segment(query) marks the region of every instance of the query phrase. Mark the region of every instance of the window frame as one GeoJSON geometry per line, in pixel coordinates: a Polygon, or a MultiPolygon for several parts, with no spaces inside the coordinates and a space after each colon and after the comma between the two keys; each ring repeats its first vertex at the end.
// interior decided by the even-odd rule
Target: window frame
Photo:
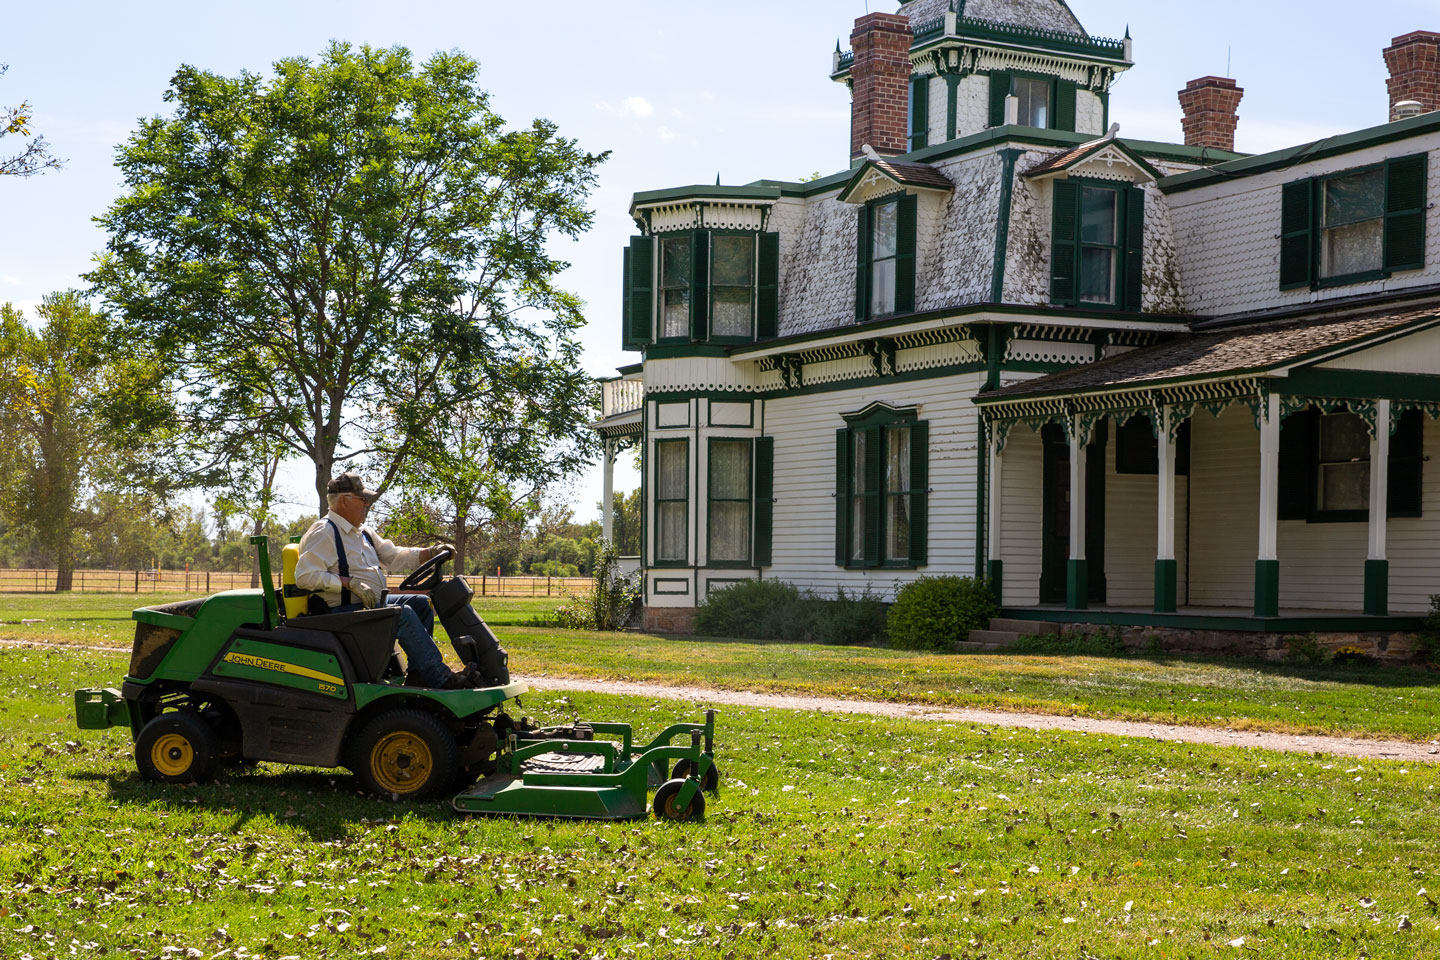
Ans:
{"type": "Polygon", "coordinates": [[[1374,281],[1388,278],[1392,273],[1385,268],[1384,241],[1386,218],[1386,164],[1379,162],[1315,177],[1312,181],[1313,229],[1311,248],[1312,269],[1316,287],[1321,289],[1374,281]],[[1380,171],[1382,196],[1379,215],[1373,219],[1378,223],[1380,238],[1380,266],[1375,269],[1326,277],[1321,276],[1324,255],[1325,215],[1325,193],[1328,185],[1331,181],[1364,175],[1380,171]]]}
{"type": "MultiPolygon", "coordinates": [[[[839,431],[846,436],[844,474],[846,478],[843,507],[844,543],[837,551],[837,562],[842,552],[846,562],[836,564],[847,570],[872,570],[876,569],[915,570],[928,565],[928,555],[915,561],[915,530],[919,527],[919,536],[928,540],[928,460],[929,454],[928,421],[920,419],[916,408],[898,410],[886,407],[859,415],[845,417],[845,427],[839,431]],[[898,496],[905,498],[910,518],[905,559],[888,559],[888,509],[891,499],[898,496]],[[889,433],[898,430],[906,431],[906,455],[910,486],[903,491],[891,491],[888,450],[889,433]],[[856,455],[859,437],[864,437],[865,448],[878,439],[880,446],[879,460],[881,471],[872,492],[857,486],[856,455]],[[878,517],[875,538],[878,547],[876,560],[872,562],[864,555],[867,538],[867,513],[878,517]],[[916,435],[922,436],[925,443],[924,460],[927,465],[922,476],[916,477],[916,435]],[[927,510],[927,516],[918,518],[918,510],[927,510]],[[874,510],[870,509],[871,499],[879,501],[874,510]]],[[[841,526],[837,522],[837,537],[841,526]]]]}
{"type": "MultiPolygon", "coordinates": [[[[1297,411],[1282,422],[1282,440],[1280,484],[1282,491],[1299,485],[1303,503],[1280,506],[1280,519],[1294,522],[1319,523],[1368,523],[1369,507],[1362,510],[1321,510],[1319,500],[1320,495],[1319,474],[1324,462],[1320,458],[1322,417],[1342,413],[1358,417],[1349,409],[1312,404],[1308,409],[1297,411]],[[1297,418],[1306,418],[1297,435],[1285,428],[1294,423],[1297,418]],[[1296,476],[1297,458],[1303,465],[1303,475],[1296,476]],[[1303,448],[1286,453],[1295,444],[1303,444],[1303,448]]],[[[1387,474],[1388,481],[1386,518],[1391,519],[1421,518],[1424,510],[1424,415],[1418,410],[1406,410],[1400,415],[1415,425],[1414,454],[1395,454],[1395,441],[1404,425],[1398,422],[1392,435],[1387,474]],[[1416,509],[1397,509],[1394,489],[1397,468],[1418,468],[1414,473],[1416,509]]],[[[1364,462],[1369,462],[1368,442],[1364,462]]]]}
{"type": "Polygon", "coordinates": [[[1091,309],[1119,309],[1124,297],[1125,269],[1123,263],[1127,246],[1127,212],[1125,206],[1128,196],[1129,183],[1113,185],[1109,182],[1084,180],[1077,183],[1078,195],[1076,246],[1077,265],[1076,278],[1076,305],[1091,309]],[[1103,243],[1084,240],[1085,191],[1104,191],[1114,195],[1113,211],[1114,225],[1111,243],[1103,243]],[[1110,300],[1083,299],[1081,292],[1084,276],[1084,253],[1086,249],[1105,249],[1111,253],[1110,300]]]}
{"type": "Polygon", "coordinates": [[[879,319],[897,315],[898,287],[895,277],[898,273],[900,222],[900,199],[903,194],[895,194],[867,204],[868,229],[866,239],[867,243],[866,256],[867,290],[866,318],[879,319]],[[895,218],[895,236],[894,251],[890,256],[877,259],[875,255],[876,241],[875,225],[879,211],[885,207],[893,207],[895,218]],[[891,281],[892,297],[891,309],[886,312],[877,312],[875,308],[876,265],[884,262],[890,262],[895,268],[891,281]]]}
{"type": "Polygon", "coordinates": [[[1008,96],[1020,97],[1016,91],[1017,82],[1022,80],[1031,83],[1041,82],[1046,88],[1046,126],[1036,127],[1032,124],[1025,123],[1023,119],[1017,116],[1018,125],[1035,129],[1056,129],[1058,90],[1058,78],[1037,73],[1010,71],[1011,84],[1008,96]]]}
{"type": "Polygon", "coordinates": [[[1144,197],[1142,188],[1132,182],[1070,176],[1064,181],[1055,181],[1051,191],[1051,277],[1050,304],[1081,310],[1138,313],[1144,312],[1143,260],[1145,239],[1144,218],[1144,197]],[[1104,189],[1116,193],[1116,233],[1113,245],[1083,242],[1083,198],[1085,189],[1104,189]],[[1114,269],[1113,301],[1103,302],[1080,299],[1082,252],[1085,247],[1105,247],[1112,250],[1114,269]],[[1062,182],[1074,188],[1074,235],[1062,240],[1055,235],[1062,182]],[[1072,258],[1071,297],[1065,298],[1056,296],[1057,269],[1060,243],[1067,244],[1067,253],[1072,258]],[[1138,217],[1139,237],[1131,237],[1131,229],[1138,217]]]}
{"type": "Polygon", "coordinates": [[[671,242],[684,242],[688,252],[685,258],[688,273],[693,274],[694,242],[693,232],[682,230],[656,234],[655,301],[654,342],[658,344],[672,343],[687,343],[692,341],[691,333],[693,322],[693,275],[687,275],[684,283],[671,286],[665,285],[665,244],[671,242]],[[666,293],[671,290],[682,290],[686,297],[687,311],[683,334],[678,336],[665,336],[667,320],[666,293]]]}
{"type": "Polygon", "coordinates": [[[706,455],[706,568],[754,568],[755,540],[755,499],[756,481],[755,446],[753,437],[712,436],[707,439],[706,455]],[[746,556],[742,559],[719,560],[714,557],[712,528],[713,506],[716,502],[727,503],[744,503],[746,507],[746,556]],[[719,498],[714,495],[714,450],[717,444],[731,444],[744,445],[748,452],[748,467],[746,473],[746,495],[742,498],[719,498]]]}
{"type": "Polygon", "coordinates": [[[653,444],[655,451],[655,487],[654,510],[655,515],[654,554],[654,567],[690,567],[690,552],[689,507],[691,482],[689,437],[678,437],[654,440],[653,444]],[[684,544],[684,556],[678,559],[666,559],[661,557],[664,532],[660,505],[677,502],[684,505],[680,512],[682,519],[682,534],[681,539],[684,544]],[[666,444],[679,444],[684,461],[684,487],[681,496],[662,497],[663,456],[662,449],[666,444]]]}
{"type": "Polygon", "coordinates": [[[729,229],[711,229],[709,246],[708,327],[710,334],[708,342],[722,344],[752,344],[757,338],[759,305],[758,300],[760,231],[729,229]],[[715,334],[716,313],[715,308],[717,291],[722,285],[727,289],[739,289],[733,285],[715,283],[715,263],[716,241],[722,238],[735,236],[751,238],[751,281],[749,285],[750,320],[748,334],[737,336],[731,335],[719,336],[715,334]]]}

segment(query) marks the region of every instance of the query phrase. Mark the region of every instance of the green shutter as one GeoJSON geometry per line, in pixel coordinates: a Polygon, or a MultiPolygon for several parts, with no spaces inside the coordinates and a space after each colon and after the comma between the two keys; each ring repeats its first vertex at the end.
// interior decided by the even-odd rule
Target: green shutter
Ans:
{"type": "Polygon", "coordinates": [[[631,237],[628,260],[629,270],[628,308],[629,324],[629,335],[636,344],[649,343],[652,337],[653,295],[652,297],[653,251],[654,243],[651,237],[631,237]]]}
{"type": "Polygon", "coordinates": [[[1280,289],[1291,289],[1308,286],[1313,282],[1313,181],[1308,179],[1287,184],[1283,188],[1282,201],[1280,289]]]}
{"type": "Polygon", "coordinates": [[[1077,104],[1078,86],[1075,82],[1066,80],[1057,80],[1054,87],[1055,99],[1055,106],[1053,123],[1055,129],[1074,132],[1077,125],[1077,104]]]}
{"type": "Polygon", "coordinates": [[[1277,511],[1279,520],[1304,520],[1308,518],[1311,500],[1311,487],[1316,469],[1314,446],[1317,428],[1318,411],[1311,408],[1296,413],[1282,421],[1279,440],[1278,461],[1278,494],[1277,511]]]}
{"type": "Polygon", "coordinates": [[[1418,410],[1408,410],[1400,415],[1390,442],[1387,491],[1387,515],[1391,517],[1417,517],[1422,515],[1423,499],[1422,487],[1423,477],[1423,430],[1424,414],[1418,410]]]}
{"type": "Polygon", "coordinates": [[[1051,301],[1057,304],[1074,304],[1076,300],[1079,219],[1078,212],[1080,190],[1076,184],[1068,180],[1054,180],[1053,185],[1051,301]]]}
{"type": "Polygon", "coordinates": [[[895,274],[896,291],[895,296],[895,314],[913,313],[915,309],[917,208],[917,197],[906,194],[899,199],[897,207],[897,248],[895,274]]]}
{"type": "Polygon", "coordinates": [[[758,238],[757,315],[756,336],[761,339],[777,337],[778,333],[778,285],[779,263],[779,233],[768,232],[760,234],[758,238]]]}
{"type": "Polygon", "coordinates": [[[630,288],[631,282],[630,249],[628,245],[623,251],[623,258],[622,279],[623,283],[622,298],[622,350],[633,350],[638,349],[640,345],[634,336],[632,329],[630,302],[631,298],[630,288]]]}
{"type": "Polygon", "coordinates": [[[1420,269],[1425,265],[1427,178],[1427,154],[1420,154],[1388,160],[1386,164],[1386,209],[1384,235],[1384,269],[1392,271],[1420,269]]]}
{"type": "Polygon", "coordinates": [[[843,568],[849,561],[848,541],[850,494],[850,433],[848,429],[843,428],[836,431],[836,473],[835,496],[836,517],[835,532],[835,564],[843,568]]]}
{"type": "Polygon", "coordinates": [[[1012,84],[1012,73],[1000,71],[990,73],[989,102],[989,127],[997,127],[1005,124],[1005,100],[1010,95],[1012,84]]]}
{"type": "Polygon", "coordinates": [[[880,538],[883,505],[884,427],[866,427],[866,455],[864,501],[865,509],[864,538],[864,564],[868,567],[880,566],[882,559],[882,546],[880,538]]]}
{"type": "Polygon", "coordinates": [[[928,145],[929,99],[930,76],[912,77],[910,84],[909,148],[912,152],[928,145]]]}
{"type": "Polygon", "coordinates": [[[699,342],[709,339],[709,305],[710,230],[698,229],[691,231],[691,273],[690,284],[691,290],[689,310],[692,341],[699,342]]]}
{"type": "Polygon", "coordinates": [[[1145,203],[1144,189],[1138,186],[1128,189],[1126,199],[1125,250],[1125,265],[1123,309],[1138,312],[1143,308],[1143,290],[1145,203]]]}
{"type": "Polygon", "coordinates": [[[773,480],[774,438],[762,437],[755,440],[754,451],[755,478],[754,483],[754,565],[759,566],[770,566],[772,561],[773,515],[773,480]]]}
{"type": "Polygon", "coordinates": [[[857,242],[857,258],[855,296],[855,317],[857,321],[866,319],[868,315],[869,299],[870,233],[870,221],[871,207],[863,206],[858,209],[857,242]]]}
{"type": "Polygon", "coordinates": [[[928,422],[918,421],[910,426],[910,470],[911,490],[910,497],[909,562],[911,566],[918,567],[928,564],[928,422]]]}

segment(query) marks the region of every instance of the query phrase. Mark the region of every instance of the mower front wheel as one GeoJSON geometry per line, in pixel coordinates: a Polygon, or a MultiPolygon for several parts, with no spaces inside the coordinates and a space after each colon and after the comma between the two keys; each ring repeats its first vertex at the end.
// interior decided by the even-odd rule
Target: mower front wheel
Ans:
{"type": "Polygon", "coordinates": [[[147,780],[163,783],[204,783],[213,777],[218,760],[218,747],[215,734],[206,722],[194,714],[183,712],[168,712],[156,716],[143,727],[135,742],[135,753],[138,770],[147,780]]]}
{"type": "Polygon", "coordinates": [[[653,811],[656,818],[682,822],[704,819],[705,801],[702,791],[696,790],[690,802],[682,808],[678,801],[678,795],[687,781],[681,779],[671,779],[662,784],[655,793],[653,811]]]}
{"type": "MultiPolygon", "coordinates": [[[[720,775],[718,768],[712,761],[702,781],[702,788],[705,792],[714,793],[718,790],[720,775]]],[[[693,775],[696,765],[688,759],[682,759],[677,761],[671,774],[672,779],[685,779],[693,775]]]]}
{"type": "Polygon", "coordinates": [[[401,708],[384,712],[365,725],[354,739],[349,765],[368,792],[397,800],[424,800],[453,787],[460,770],[459,748],[451,731],[434,716],[421,710],[401,708]]]}

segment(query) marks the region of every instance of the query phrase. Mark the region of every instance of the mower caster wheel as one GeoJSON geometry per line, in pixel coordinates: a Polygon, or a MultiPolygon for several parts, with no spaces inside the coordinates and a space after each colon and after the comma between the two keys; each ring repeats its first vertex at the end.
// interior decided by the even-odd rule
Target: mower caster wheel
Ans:
{"type": "MultiPolygon", "coordinates": [[[[714,793],[718,790],[720,775],[718,768],[712,760],[702,782],[702,788],[705,792],[714,793]]],[[[672,779],[685,779],[691,775],[695,765],[689,759],[682,759],[677,761],[671,774],[672,779]]]]}
{"type": "Polygon", "coordinates": [[[460,771],[460,754],[455,738],[448,728],[434,716],[421,710],[401,708],[381,713],[363,727],[353,741],[349,764],[366,790],[381,797],[407,801],[428,799],[454,786],[460,771]]]}
{"type": "Polygon", "coordinates": [[[678,804],[678,794],[687,781],[681,779],[671,779],[659,787],[655,793],[653,809],[656,818],[682,822],[699,820],[704,818],[705,801],[703,793],[697,789],[688,805],[683,808],[678,804]]]}
{"type": "Polygon", "coordinates": [[[168,712],[155,717],[142,728],[135,742],[135,753],[138,770],[148,780],[161,783],[204,783],[212,778],[218,762],[218,751],[215,734],[204,720],[193,714],[182,712],[168,712]]]}

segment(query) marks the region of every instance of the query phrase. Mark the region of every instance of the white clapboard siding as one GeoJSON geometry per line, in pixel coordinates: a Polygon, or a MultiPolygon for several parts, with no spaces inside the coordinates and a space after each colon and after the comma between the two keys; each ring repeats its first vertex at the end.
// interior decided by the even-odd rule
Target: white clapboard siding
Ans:
{"type": "MultiPolygon", "coordinates": [[[[1117,474],[1116,424],[1112,422],[1110,442],[1107,446],[1105,565],[1107,606],[1153,608],[1158,515],[1157,493],[1158,479],[1156,475],[1117,474]]],[[[1176,476],[1175,536],[1179,601],[1185,603],[1184,589],[1186,570],[1186,495],[1188,477],[1176,476]]]]}
{"type": "Polygon", "coordinates": [[[1041,574],[1043,505],[1042,444],[1038,433],[1023,425],[1017,425],[1009,433],[1003,456],[1002,479],[1000,558],[1003,562],[1002,602],[1007,606],[1032,605],[1039,602],[1039,583],[1041,574]]]}
{"type": "MultiPolygon", "coordinates": [[[[1259,439],[1250,410],[1245,405],[1232,405],[1217,418],[1198,408],[1191,420],[1191,499],[1189,601],[1192,606],[1254,607],[1254,575],[1258,541],[1258,493],[1259,439]]],[[[1282,591],[1285,578],[1282,566],[1282,591]]]]}
{"type": "Polygon", "coordinates": [[[977,412],[970,399],[981,387],[983,375],[979,373],[774,399],[766,403],[765,434],[774,438],[774,491],[773,564],[763,575],[829,594],[839,587],[891,597],[897,586],[924,574],[973,575],[975,563],[977,412]],[[848,571],[835,566],[835,432],[845,425],[840,415],[854,413],[879,400],[901,408],[919,404],[919,417],[929,423],[929,503],[928,566],[918,571],[885,569],[848,571]]]}
{"type": "MultiPolygon", "coordinates": [[[[1431,458],[1423,465],[1422,516],[1418,518],[1395,518],[1388,522],[1387,530],[1389,562],[1390,612],[1397,614],[1426,612],[1429,608],[1431,595],[1440,594],[1440,454],[1440,423],[1427,417],[1424,425],[1423,452],[1431,458]]],[[[1362,540],[1362,560],[1366,543],[1362,540]]]]}

